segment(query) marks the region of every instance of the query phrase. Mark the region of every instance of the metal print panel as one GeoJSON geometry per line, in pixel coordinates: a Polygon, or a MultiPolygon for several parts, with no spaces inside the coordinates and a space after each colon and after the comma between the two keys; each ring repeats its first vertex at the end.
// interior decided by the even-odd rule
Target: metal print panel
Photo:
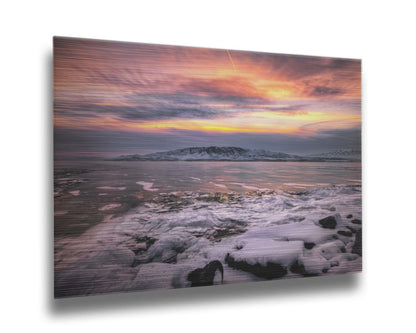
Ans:
{"type": "Polygon", "coordinates": [[[361,60],[116,42],[56,37],[54,43],[54,249],[55,298],[132,291],[192,287],[360,272],[362,268],[361,205],[361,60]]]}

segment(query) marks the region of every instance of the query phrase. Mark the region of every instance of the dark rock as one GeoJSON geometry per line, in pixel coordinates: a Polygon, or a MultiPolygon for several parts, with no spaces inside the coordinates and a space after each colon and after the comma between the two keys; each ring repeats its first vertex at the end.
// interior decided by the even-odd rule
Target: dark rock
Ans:
{"type": "Polygon", "coordinates": [[[225,262],[229,265],[227,266],[238,269],[249,272],[257,276],[267,279],[279,278],[285,276],[287,273],[287,268],[280,264],[274,263],[269,263],[265,266],[263,266],[258,263],[253,265],[249,264],[245,261],[237,261],[232,257],[228,253],[225,258],[225,262]]]}
{"type": "Polygon", "coordinates": [[[290,271],[293,273],[302,275],[306,277],[310,277],[316,276],[320,275],[318,274],[307,273],[303,264],[296,260],[290,267],[290,271]]]}
{"type": "Polygon", "coordinates": [[[136,255],[140,253],[141,252],[147,251],[149,247],[155,243],[157,239],[145,236],[144,237],[140,237],[136,236],[135,238],[134,236],[134,241],[138,244],[143,244],[145,245],[143,248],[139,247],[134,248],[133,251],[136,255]]]}
{"type": "Polygon", "coordinates": [[[335,229],[337,222],[334,216],[329,216],[320,220],[319,221],[320,226],[324,228],[331,229],[335,229]]]}
{"type": "Polygon", "coordinates": [[[341,230],[337,231],[338,234],[344,236],[348,237],[352,237],[352,231],[346,230],[341,230]]]}
{"type": "Polygon", "coordinates": [[[237,250],[240,250],[245,246],[241,244],[238,244],[233,247],[237,250]]]}
{"type": "Polygon", "coordinates": [[[350,214],[345,217],[349,219],[353,217],[353,215],[351,214],[350,214]]]}
{"type": "Polygon", "coordinates": [[[311,242],[304,242],[304,247],[307,249],[312,249],[315,245],[315,243],[311,242]]]}
{"type": "Polygon", "coordinates": [[[306,273],[304,265],[299,263],[297,259],[292,265],[291,264],[290,270],[292,273],[304,275],[306,273]]]}
{"type": "Polygon", "coordinates": [[[351,252],[359,255],[362,256],[362,230],[360,229],[361,230],[357,231],[354,244],[351,252]]]}
{"type": "Polygon", "coordinates": [[[223,278],[224,274],[223,267],[220,261],[216,260],[209,263],[203,268],[199,268],[189,273],[187,278],[191,283],[191,287],[206,286],[213,285],[213,283],[216,271],[219,270],[221,273],[221,282],[223,282],[223,278]]]}
{"type": "Polygon", "coordinates": [[[361,225],[362,223],[362,221],[358,219],[354,219],[351,221],[354,225],[355,224],[361,225]]]}

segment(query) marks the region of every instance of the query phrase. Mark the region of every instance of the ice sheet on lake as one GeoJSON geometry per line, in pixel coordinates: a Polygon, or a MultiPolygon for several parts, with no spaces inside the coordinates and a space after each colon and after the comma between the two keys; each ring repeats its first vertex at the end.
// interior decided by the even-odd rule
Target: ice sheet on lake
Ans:
{"type": "Polygon", "coordinates": [[[208,182],[210,183],[217,187],[224,188],[224,189],[228,187],[226,185],[212,182],[208,182]]]}
{"type": "Polygon", "coordinates": [[[100,186],[102,187],[97,187],[97,189],[108,190],[116,190],[121,191],[126,190],[126,187],[121,186],[121,187],[105,186],[100,186]]]}
{"type": "Polygon", "coordinates": [[[117,203],[111,203],[113,204],[108,204],[99,208],[100,211],[107,211],[115,209],[121,207],[121,204],[117,203]]]}
{"type": "Polygon", "coordinates": [[[249,185],[242,183],[231,183],[231,184],[240,186],[247,189],[252,190],[259,190],[259,188],[255,186],[249,185]]]}
{"type": "Polygon", "coordinates": [[[150,182],[138,181],[140,182],[136,182],[136,184],[141,185],[145,191],[158,191],[158,189],[156,188],[152,188],[153,184],[154,183],[150,182]]]}

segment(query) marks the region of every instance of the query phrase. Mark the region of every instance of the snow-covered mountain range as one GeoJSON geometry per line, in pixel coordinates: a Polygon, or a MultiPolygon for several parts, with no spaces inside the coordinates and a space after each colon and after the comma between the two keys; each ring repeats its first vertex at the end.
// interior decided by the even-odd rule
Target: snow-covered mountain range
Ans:
{"type": "Polygon", "coordinates": [[[207,160],[214,161],[309,161],[360,160],[361,152],[349,151],[340,151],[321,154],[302,156],[264,150],[250,149],[246,149],[238,147],[223,147],[211,146],[209,147],[192,147],[163,152],[159,152],[143,155],[136,154],[132,155],[123,155],[112,159],[119,161],[203,161],[207,160]]]}
{"type": "Polygon", "coordinates": [[[307,155],[310,157],[328,158],[333,159],[338,159],[357,160],[357,161],[361,160],[361,150],[345,149],[340,149],[342,150],[337,150],[325,153],[307,155]]]}

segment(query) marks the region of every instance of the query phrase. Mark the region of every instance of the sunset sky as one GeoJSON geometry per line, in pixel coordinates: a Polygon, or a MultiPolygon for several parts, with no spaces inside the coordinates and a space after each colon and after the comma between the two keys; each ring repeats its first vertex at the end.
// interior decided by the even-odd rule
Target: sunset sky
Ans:
{"type": "Polygon", "coordinates": [[[196,146],[235,146],[303,154],[331,151],[337,149],[360,149],[361,103],[361,62],[357,60],[334,58],[312,57],[212,49],[101,41],[58,37],[54,39],[54,109],[55,151],[58,158],[82,156],[110,156],[135,153],[147,153],[196,146]]]}

